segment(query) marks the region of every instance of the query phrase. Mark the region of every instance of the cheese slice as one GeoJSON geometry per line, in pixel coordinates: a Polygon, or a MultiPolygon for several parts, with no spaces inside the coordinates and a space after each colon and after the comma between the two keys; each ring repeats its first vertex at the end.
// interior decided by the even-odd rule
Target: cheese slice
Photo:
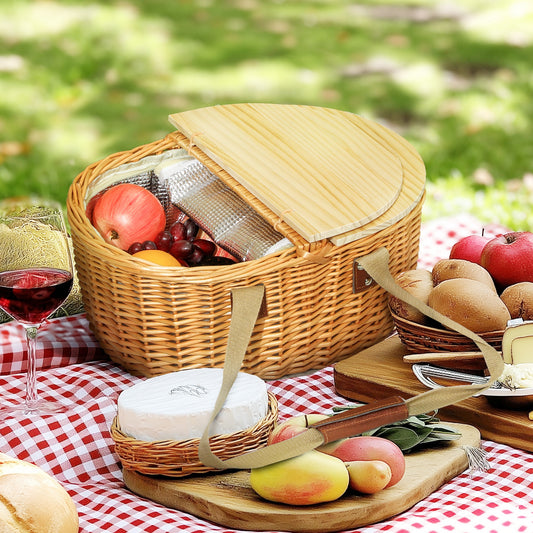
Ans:
{"type": "Polygon", "coordinates": [[[514,365],[519,364],[533,363],[533,322],[525,322],[509,327],[505,331],[502,340],[502,355],[505,363],[514,365]]]}
{"type": "MultiPolygon", "coordinates": [[[[118,397],[118,419],[122,432],[138,440],[146,441],[171,440],[178,441],[201,437],[210,419],[221,386],[223,369],[203,368],[175,372],[147,379],[123,391],[118,397]]],[[[266,416],[268,409],[268,396],[266,383],[256,376],[240,372],[229,393],[222,409],[212,424],[210,430],[210,435],[230,434],[250,428],[266,416]]]]}

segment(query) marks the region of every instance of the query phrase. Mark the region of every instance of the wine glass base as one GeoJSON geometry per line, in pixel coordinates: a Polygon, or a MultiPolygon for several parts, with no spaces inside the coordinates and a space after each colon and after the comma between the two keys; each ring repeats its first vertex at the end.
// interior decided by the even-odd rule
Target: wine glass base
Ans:
{"type": "Polygon", "coordinates": [[[59,414],[67,412],[70,409],[65,405],[58,402],[40,401],[31,405],[23,404],[4,406],[0,408],[0,419],[4,419],[10,417],[16,418],[25,417],[49,415],[59,414]]]}

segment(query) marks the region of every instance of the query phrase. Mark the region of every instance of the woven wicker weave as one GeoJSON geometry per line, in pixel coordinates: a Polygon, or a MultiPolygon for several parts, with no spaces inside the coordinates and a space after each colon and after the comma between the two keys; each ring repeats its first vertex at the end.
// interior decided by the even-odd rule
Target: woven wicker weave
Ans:
{"type": "MultiPolygon", "coordinates": [[[[123,468],[144,474],[174,477],[183,477],[193,474],[200,474],[210,472],[215,469],[204,466],[198,459],[198,449],[199,439],[191,439],[183,441],[159,441],[149,442],[137,440],[126,435],[120,430],[119,419],[115,417],[111,429],[111,435],[115,443],[115,449],[121,460],[123,468]]],[[[252,427],[229,435],[215,435],[209,439],[211,450],[222,460],[237,456],[249,451],[266,445],[268,437],[277,421],[278,415],[278,404],[274,395],[269,392],[269,410],[265,418],[252,427]]]]}
{"type": "MultiPolygon", "coordinates": [[[[479,351],[474,342],[459,333],[449,330],[432,327],[412,322],[398,316],[391,311],[391,314],[399,337],[404,345],[413,353],[438,352],[458,352],[479,351]]],[[[503,331],[495,331],[477,334],[497,350],[501,350],[503,331]]]]}
{"type": "MultiPolygon", "coordinates": [[[[290,374],[326,366],[386,337],[393,329],[385,291],[375,284],[358,293],[352,292],[354,259],[383,246],[389,250],[391,259],[390,270],[395,274],[415,267],[418,256],[424,173],[420,157],[397,135],[390,135],[391,149],[400,153],[405,174],[397,211],[388,222],[386,213],[375,221],[378,229],[337,247],[324,240],[309,243],[271,211],[196,147],[190,148],[190,142],[182,133],[175,132],[158,141],[124,152],[114,154],[90,166],[77,176],[70,189],[67,204],[75,252],[75,258],[85,309],[92,329],[101,346],[113,361],[136,375],[151,376],[194,367],[223,367],[231,313],[230,289],[263,283],[266,296],[266,315],[256,323],[242,369],[265,379],[274,379],[290,374]],[[86,192],[90,183],[106,170],[175,148],[187,148],[295,245],[293,248],[252,261],[226,266],[184,268],[151,266],[104,242],[92,226],[85,214],[86,192]]],[[[380,138],[385,135],[384,128],[377,131],[380,138]]]]}

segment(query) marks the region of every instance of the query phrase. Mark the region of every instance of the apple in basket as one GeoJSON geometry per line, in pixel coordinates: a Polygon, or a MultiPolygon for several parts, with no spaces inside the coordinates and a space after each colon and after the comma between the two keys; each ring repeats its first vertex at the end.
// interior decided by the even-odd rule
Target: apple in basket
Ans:
{"type": "Polygon", "coordinates": [[[485,246],[491,239],[482,235],[475,234],[464,237],[458,240],[451,248],[449,256],[450,259],[460,259],[469,261],[474,263],[481,264],[481,254],[485,246]]]}
{"type": "Polygon", "coordinates": [[[166,219],[164,208],[156,196],[143,187],[135,184],[123,183],[114,186],[105,191],[97,200],[92,211],[92,220],[95,227],[107,243],[111,244],[123,250],[127,250],[134,242],[152,241],[165,229],[166,219]]]}
{"type": "Polygon", "coordinates": [[[510,232],[496,237],[490,240],[484,247],[481,257],[481,264],[490,274],[499,288],[502,289],[519,282],[533,282],[533,233],[525,231],[523,232],[510,232]]]}

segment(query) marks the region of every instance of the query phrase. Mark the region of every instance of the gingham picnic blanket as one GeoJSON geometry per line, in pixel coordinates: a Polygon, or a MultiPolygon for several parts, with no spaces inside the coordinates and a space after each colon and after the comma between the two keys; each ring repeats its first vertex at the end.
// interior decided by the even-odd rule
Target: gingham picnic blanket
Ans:
{"type": "MultiPolygon", "coordinates": [[[[116,400],[121,391],[142,379],[131,375],[106,359],[89,329],[86,315],[50,320],[39,337],[41,354],[38,379],[40,395],[44,398],[59,398],[72,407],[67,413],[35,419],[17,420],[11,417],[0,422],[0,451],[34,463],[53,476],[65,487],[77,505],[80,521],[80,533],[98,532],[159,533],[180,531],[189,533],[234,531],[183,512],[167,508],[131,493],[124,485],[119,461],[110,434],[110,427],[116,412],[116,400]]],[[[354,531],[405,533],[458,532],[513,533],[533,531],[533,461],[530,453],[486,440],[482,442],[491,468],[488,472],[466,472],[457,476],[429,496],[398,516],[354,531]]],[[[278,399],[281,420],[305,412],[330,412],[333,406],[350,403],[334,393],[333,366],[305,375],[269,381],[268,386],[278,399]]],[[[25,382],[23,371],[25,367],[23,333],[19,326],[9,323],[0,326],[0,401],[9,402],[23,395],[25,382]]],[[[481,231],[480,224],[470,217],[426,223],[422,228],[420,266],[429,267],[438,259],[446,256],[451,245],[460,236],[481,231]]],[[[484,229],[487,235],[501,233],[506,229],[493,225],[484,229]]]]}

